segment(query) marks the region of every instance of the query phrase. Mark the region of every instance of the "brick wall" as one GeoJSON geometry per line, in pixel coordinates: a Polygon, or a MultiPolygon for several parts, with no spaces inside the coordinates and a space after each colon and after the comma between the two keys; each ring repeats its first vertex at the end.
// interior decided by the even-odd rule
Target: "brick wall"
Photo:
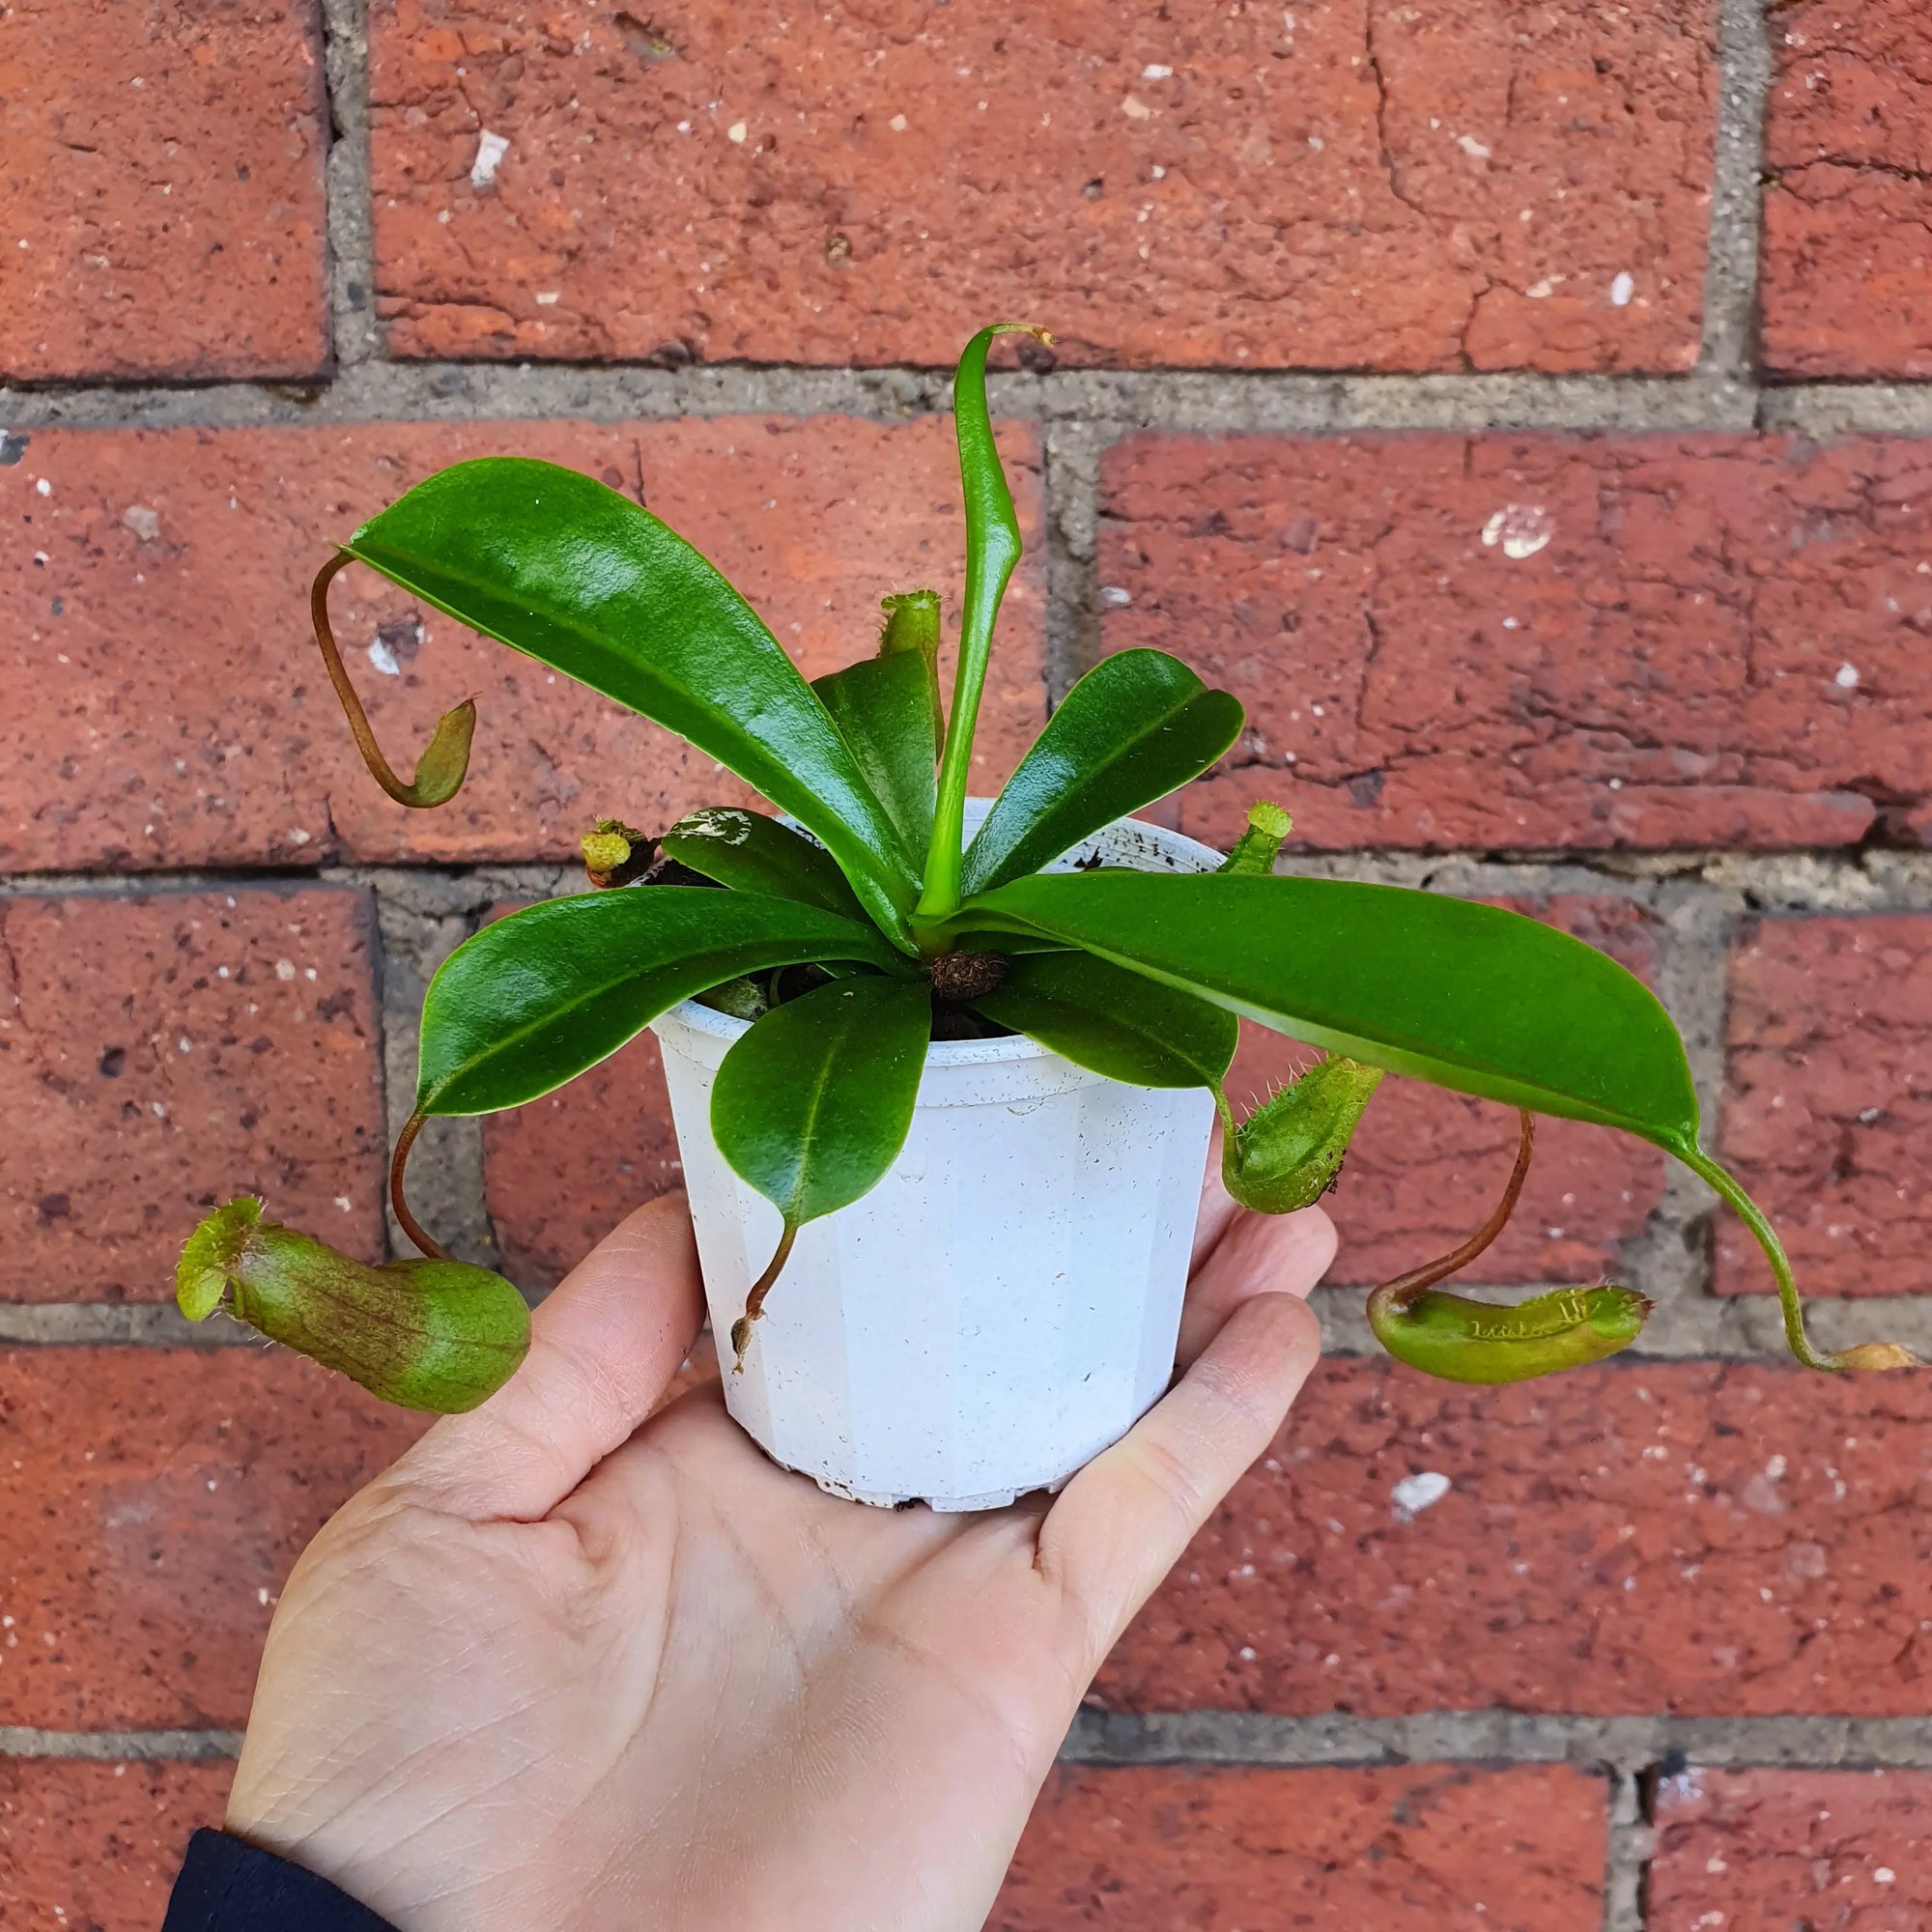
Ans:
{"type": "MultiPolygon", "coordinates": [[[[263,1629],[302,1540],[418,1426],[293,1359],[185,1327],[167,1305],[171,1253],[200,1208],[242,1184],[357,1253],[384,1251],[383,1149],[411,1085],[414,1009],[433,965],[497,905],[557,890],[576,833],[601,811],[650,822],[720,790],[705,762],[354,573],[336,608],[378,726],[402,743],[466,691],[481,700],[475,781],[447,813],[407,821],[361,780],[306,639],[302,588],[328,540],[434,467],[483,449],[547,454],[641,496],[717,557],[814,671],[857,650],[880,591],[959,573],[945,364],[980,319],[1022,312],[1063,336],[993,385],[1028,540],[987,706],[989,785],[1082,667],[1131,644],[1170,647],[1244,697],[1251,726],[1232,765],[1167,810],[1187,830],[1222,838],[1259,793],[1293,807],[1298,868],[1428,885],[1522,906],[1605,946],[1653,982],[1682,1023],[1721,1146],[1786,1227],[1829,1344],[1884,1326],[1932,1353],[1925,1264],[1932,1112],[1932,42],[1919,10],[1877,0],[1634,0],[1631,6],[1111,5],[533,8],[519,0],[165,0],[133,15],[93,0],[11,0],[0,266],[0,1920],[74,1927],[151,1923],[188,1828],[217,1815],[263,1629]]],[[[1932,1383],[1825,1384],[1785,1366],[1760,1265],[1697,1187],[1643,1151],[1557,1125],[1491,1283],[1629,1278],[1662,1303],[1640,1348],[1594,1372],[1492,1394],[1420,1380],[1370,1349],[1354,1287],[1321,1291],[1333,1359],[1109,1664],[1071,1736],[992,1922],[997,1928],[1487,1925],[1525,1932],[1918,1926],[1932,1817],[1925,1603],[1932,1383]]],[[[424,1210],[463,1249],[544,1288],[631,1203],[677,1179],[649,1039],[552,1101],[487,1123],[440,1123],[419,1161],[424,1210]],[[574,1182],[593,1146],[626,1176],[615,1193],[574,1182]]],[[[1359,1284],[1461,1232],[1510,1160],[1499,1111],[1389,1082],[1339,1195],[1340,1284],[1359,1284]]],[[[1240,1063],[1255,1089],[1293,1062],[1266,1037],[1240,1063]]]]}

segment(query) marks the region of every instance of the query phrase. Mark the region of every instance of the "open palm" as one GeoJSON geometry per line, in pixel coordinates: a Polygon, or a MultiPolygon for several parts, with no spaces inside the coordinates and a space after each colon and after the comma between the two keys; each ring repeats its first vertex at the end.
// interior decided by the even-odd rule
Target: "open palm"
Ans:
{"type": "Polygon", "coordinates": [[[1181,1344],[1184,1378],[1134,1431],[1052,1498],[970,1517],[854,1506],[772,1464],[726,1416],[716,1381],[657,1406],[698,1332],[703,1300],[683,1203],[661,1200],[634,1213],[542,1306],[525,1369],[481,1409],[444,1421],[331,1520],[294,1570],[271,1630],[228,1812],[228,1828],[326,1876],[409,1932],[531,1932],[589,1926],[670,1932],[970,1932],[981,1923],[1067,1725],[1106,1651],[1220,1497],[1272,1436],[1318,1351],[1317,1324],[1301,1300],[1333,1255],[1333,1233],[1320,1209],[1270,1219],[1236,1210],[1212,1180],[1204,1201],[1181,1344]]]}

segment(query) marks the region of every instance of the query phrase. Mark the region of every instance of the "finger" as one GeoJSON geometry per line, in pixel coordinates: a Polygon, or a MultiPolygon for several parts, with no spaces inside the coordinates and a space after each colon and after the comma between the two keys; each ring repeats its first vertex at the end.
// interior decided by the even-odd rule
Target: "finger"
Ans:
{"type": "Polygon", "coordinates": [[[1210,1136],[1189,1267],[1198,1269],[1219,1241],[1238,1209],[1223,1181],[1221,1167],[1223,1131],[1217,1120],[1210,1136]]]}
{"type": "Polygon", "coordinates": [[[1287,1293],[1262,1293],[1238,1307],[1179,1384],[1128,1435],[1074,1477],[1041,1524],[1037,1560],[1040,1572],[1062,1589],[1090,1675],[1234,1483],[1270,1442],[1320,1354],[1319,1322],[1303,1301],[1287,1293]]]}
{"type": "Polygon", "coordinates": [[[692,1348],[704,1313],[701,1283],[686,1203],[681,1195],[660,1198],[636,1210],[580,1264],[533,1314],[530,1352],[505,1387],[473,1411],[440,1420],[396,1466],[391,1476],[438,1506],[466,1516],[534,1520],[546,1514],[644,1420],[692,1348]]]}
{"type": "Polygon", "coordinates": [[[1263,1293],[1285,1293],[1305,1298],[1333,1262],[1338,1239],[1332,1223],[1321,1208],[1313,1207],[1279,1216],[1237,1209],[1231,1215],[1218,1241],[1189,1281],[1180,1327],[1177,1358],[1182,1368],[1194,1361],[1239,1304],[1263,1293]]]}

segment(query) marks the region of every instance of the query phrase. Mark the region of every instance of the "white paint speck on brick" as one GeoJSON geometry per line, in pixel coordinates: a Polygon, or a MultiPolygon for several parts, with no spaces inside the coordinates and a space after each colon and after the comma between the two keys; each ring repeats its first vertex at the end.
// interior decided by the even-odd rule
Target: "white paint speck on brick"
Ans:
{"type": "Polygon", "coordinates": [[[1450,1478],[1438,1472],[1423,1471],[1406,1476],[1394,1485],[1391,1492],[1393,1512],[1398,1521],[1406,1521],[1440,1501],[1452,1488],[1450,1478]]]}
{"type": "Polygon", "coordinates": [[[507,138],[486,129],[480,133],[477,153],[470,173],[470,186],[480,189],[494,185],[497,168],[511,145],[507,138]]]}
{"type": "Polygon", "coordinates": [[[1620,308],[1630,305],[1634,294],[1634,277],[1628,271],[1619,271],[1610,284],[1609,298],[1612,304],[1620,308]]]}
{"type": "Polygon", "coordinates": [[[1551,541],[1556,529],[1555,521],[1540,506],[1510,503],[1493,513],[1482,530],[1482,541],[1486,547],[1501,548],[1505,556],[1513,560],[1521,560],[1536,554],[1551,541]]]}

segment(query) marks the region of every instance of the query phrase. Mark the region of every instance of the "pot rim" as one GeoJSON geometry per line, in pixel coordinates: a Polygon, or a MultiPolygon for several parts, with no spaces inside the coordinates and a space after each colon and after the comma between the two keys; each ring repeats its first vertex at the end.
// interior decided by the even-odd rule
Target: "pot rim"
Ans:
{"type": "MultiPolygon", "coordinates": [[[[1203,872],[1217,868],[1225,855],[1186,835],[1130,815],[1116,820],[1070,848],[1040,870],[1073,870],[1073,861],[1088,854],[1110,834],[1124,828],[1175,862],[1174,870],[1203,872]]],[[[925,1065],[929,1068],[969,1067],[1057,1057],[1050,1048],[1019,1033],[997,1038],[928,1042],[925,1065]]],[[[670,1019],[697,1034],[735,1042],[753,1023],[704,1006],[693,998],[666,1010],[652,1026],[670,1019]]],[[[993,800],[972,797],[965,800],[965,831],[971,834],[991,809],[993,800]]]]}

